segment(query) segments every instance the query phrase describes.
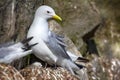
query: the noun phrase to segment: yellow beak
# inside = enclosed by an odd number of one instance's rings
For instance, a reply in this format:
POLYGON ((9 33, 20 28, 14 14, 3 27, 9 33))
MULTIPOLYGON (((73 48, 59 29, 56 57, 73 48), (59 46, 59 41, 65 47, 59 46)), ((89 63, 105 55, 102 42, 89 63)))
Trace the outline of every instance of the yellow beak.
POLYGON ((61 21, 62 21, 62 18, 57 15, 54 15, 53 18, 54 19, 61 21))

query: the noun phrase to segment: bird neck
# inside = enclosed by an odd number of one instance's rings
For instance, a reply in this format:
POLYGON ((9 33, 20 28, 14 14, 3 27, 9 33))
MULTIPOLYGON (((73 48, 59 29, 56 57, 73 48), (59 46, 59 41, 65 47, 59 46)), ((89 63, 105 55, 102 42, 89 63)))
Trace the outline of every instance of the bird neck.
POLYGON ((31 26, 35 28, 43 29, 48 30, 48 21, 46 19, 38 17, 35 17, 31 26))
POLYGON ((48 24, 47 20, 39 17, 35 17, 31 26, 30 27, 30 28, 28 32, 28 37, 34 36, 35 37, 42 37, 40 38, 45 40, 48 36, 48 33, 49 29, 48 28, 48 24))

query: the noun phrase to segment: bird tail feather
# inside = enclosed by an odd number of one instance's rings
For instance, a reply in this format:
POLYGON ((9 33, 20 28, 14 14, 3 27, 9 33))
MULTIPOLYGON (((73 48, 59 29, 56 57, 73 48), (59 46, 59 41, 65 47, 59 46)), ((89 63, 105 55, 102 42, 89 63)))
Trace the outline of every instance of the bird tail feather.
POLYGON ((77 74, 75 72, 83 68, 84 68, 84 66, 79 64, 79 65, 70 60, 65 59, 65 60, 62 61, 62 67, 66 68, 66 69, 72 73, 73 75, 77 74))
POLYGON ((84 69, 85 66, 78 64, 74 63, 73 61, 69 60, 65 59, 67 60, 63 60, 62 63, 62 67, 64 67, 65 68, 78 78, 81 80, 88 80, 87 77, 88 79, 86 71, 84 70, 85 68, 84 69), (85 78, 84 79, 84 77, 85 77, 85 78))
POLYGON ((89 60, 85 58, 81 57, 78 57, 76 61, 77 62, 82 62, 86 63, 90 61, 89 60))

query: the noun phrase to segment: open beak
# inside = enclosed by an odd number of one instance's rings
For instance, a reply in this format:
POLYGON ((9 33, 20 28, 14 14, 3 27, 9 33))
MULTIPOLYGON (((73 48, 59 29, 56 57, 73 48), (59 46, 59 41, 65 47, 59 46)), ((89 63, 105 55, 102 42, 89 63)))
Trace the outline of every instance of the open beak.
POLYGON ((57 15, 55 15, 51 18, 61 21, 62 21, 62 18, 57 15))

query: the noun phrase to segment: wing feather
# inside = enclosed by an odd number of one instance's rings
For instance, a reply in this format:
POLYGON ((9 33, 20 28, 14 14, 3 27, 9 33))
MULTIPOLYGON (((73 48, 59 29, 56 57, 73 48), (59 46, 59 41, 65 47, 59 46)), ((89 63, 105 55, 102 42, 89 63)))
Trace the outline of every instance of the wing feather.
POLYGON ((63 40, 63 37, 59 36, 52 32, 49 32, 49 39, 46 43, 45 41, 46 44, 53 53, 54 54, 57 56, 66 58, 71 60, 71 59, 67 53, 66 52, 65 48, 66 46, 63 40))
POLYGON ((4 43, 0 44, 0 48, 5 47, 6 47, 10 46, 14 44, 14 42, 6 42, 8 43, 4 43))
POLYGON ((4 48, 0 48, 0 58, 3 58, 7 56, 5 55, 8 55, 12 53, 13 55, 14 52, 13 51, 15 50, 11 49, 10 49, 6 47, 4 48))

